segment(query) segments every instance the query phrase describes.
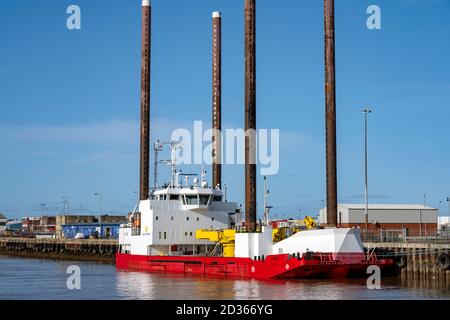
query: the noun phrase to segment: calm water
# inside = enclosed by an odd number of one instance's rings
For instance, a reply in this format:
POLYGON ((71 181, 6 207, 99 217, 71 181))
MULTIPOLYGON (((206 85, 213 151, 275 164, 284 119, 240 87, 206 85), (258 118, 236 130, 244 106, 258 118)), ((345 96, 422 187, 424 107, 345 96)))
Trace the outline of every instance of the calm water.
POLYGON ((0 299, 43 299, 47 300, 58 299, 80 299, 84 300, 109 299, 230 299, 390 299, 450 299, 450 290, 443 288, 434 288, 430 285, 408 284, 402 284, 396 279, 382 279, 382 290, 368 290, 365 284, 366 279, 356 279, 338 282, 327 280, 266 281, 209 279, 201 277, 191 277, 133 272, 117 272, 114 265, 98 264, 83 262, 22 259, 0 256, 0 299), (69 265, 78 265, 81 270, 81 290, 67 290, 66 281, 69 275, 66 271, 69 265))

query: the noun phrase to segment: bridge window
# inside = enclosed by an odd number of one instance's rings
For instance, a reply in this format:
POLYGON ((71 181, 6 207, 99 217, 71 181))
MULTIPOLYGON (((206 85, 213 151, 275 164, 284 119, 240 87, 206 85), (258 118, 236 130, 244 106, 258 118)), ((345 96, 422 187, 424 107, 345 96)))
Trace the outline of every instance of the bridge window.
POLYGON ((163 238, 162 237, 162 233, 160 231, 159 233, 159 239, 163 238))
POLYGON ((187 217, 187 221, 189 221, 189 217, 187 217))
POLYGON ((187 195, 185 196, 186 200, 186 205, 197 205, 199 204, 199 200, 197 195, 187 195))
POLYGON ((167 234, 168 233, 164 232, 164 239, 167 239, 167 234))
POLYGON ((221 196, 214 196, 213 199, 214 202, 222 202, 222 198, 224 197, 221 196))
POLYGON ((179 200, 179 195, 170 195, 170 200, 179 200))
POLYGON ((207 205, 210 197, 209 195, 200 195, 200 205, 207 205))

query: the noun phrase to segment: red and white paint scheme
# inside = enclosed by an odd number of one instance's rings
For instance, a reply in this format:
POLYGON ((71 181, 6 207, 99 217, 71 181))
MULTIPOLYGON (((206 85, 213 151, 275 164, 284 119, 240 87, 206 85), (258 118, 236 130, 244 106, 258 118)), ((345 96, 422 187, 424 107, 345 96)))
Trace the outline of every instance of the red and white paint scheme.
POLYGON ((239 232, 241 224, 241 214, 237 203, 225 201, 223 190, 209 187, 206 181, 206 173, 202 172, 201 183, 196 177, 190 186, 189 176, 185 175, 185 185, 179 182, 181 174, 177 172, 174 159, 172 159, 172 179, 171 184, 154 192, 149 200, 141 201, 132 214, 129 223, 121 226, 119 234, 119 249, 116 262, 117 268, 158 272, 193 274, 209 276, 267 278, 345 277, 365 274, 368 266, 377 265, 382 268, 393 264, 392 260, 378 260, 375 254, 366 253, 362 244, 359 229, 339 228, 318 229, 301 231, 277 243, 273 243, 271 221, 260 222, 259 232, 253 233, 239 232), (222 230, 236 227, 234 257, 218 256, 220 244, 195 238, 197 229, 222 230))
POLYGON ((382 268, 392 266, 393 261, 389 259, 378 260, 374 254, 367 257, 360 243, 357 229, 322 229, 324 230, 303 231, 277 244, 272 246, 272 250, 284 251, 304 248, 308 246, 313 248, 342 246, 342 250, 348 248, 349 252, 343 251, 326 252, 314 251, 297 251, 278 253, 269 253, 269 246, 265 247, 266 241, 262 240, 264 233, 245 234, 241 237, 236 237, 236 249, 242 253, 247 249, 247 256, 229 258, 194 255, 162 255, 160 256, 128 253, 122 252, 117 254, 117 268, 155 272, 193 274, 205 276, 244 277, 261 279, 280 278, 342 278, 365 275, 367 268, 371 265, 376 265, 382 268), (261 254, 257 256, 250 258, 250 254, 261 254), (331 241, 331 245, 327 245, 324 241, 331 241), (357 246, 360 250, 352 252, 357 246), (268 255, 262 255, 265 251, 268 255))
MULTIPOLYGON (((141 200, 132 213, 128 224, 121 226, 119 233, 119 250, 117 254, 116 263, 118 269, 187 274, 194 274, 206 276, 241 277, 265 279, 274 278, 341 277, 364 274, 370 264, 384 267, 392 265, 392 260, 378 260, 374 254, 365 252, 357 229, 332 228, 301 231, 277 243, 273 243, 273 231, 267 211, 264 220, 258 224, 257 232, 246 232, 242 229, 241 214, 238 203, 226 201, 226 194, 217 186, 209 187, 206 178, 206 173, 202 170, 201 179, 195 178, 192 184, 188 181, 191 175, 181 174, 176 168, 176 150, 181 144, 174 142, 170 143, 172 150, 171 168, 172 172, 170 184, 153 191, 148 200, 149 142, 149 94, 148 89, 150 81, 150 7, 150 0, 143 0, 143 48, 141 111, 141 200), (213 242, 196 238, 196 230, 210 232, 218 237, 205 238, 219 241, 213 242), (226 256, 220 256, 221 241, 226 252, 226 256), (225 237, 225 231, 232 235, 225 237)), ((248 48, 253 49, 248 52, 249 60, 254 61, 254 26, 249 25, 248 48)), ((254 83, 255 69, 253 65, 247 73, 248 90, 247 94, 254 98, 254 91, 251 87, 254 83)), ((246 11, 249 22, 254 23, 254 5, 249 5, 246 11)), ((256 110, 254 102, 248 104, 248 109, 253 112, 256 110)), ((256 122, 248 120, 246 126, 253 128, 256 122)), ((255 226, 256 221, 247 221, 246 225, 255 226)), ((253 198, 256 199, 256 188, 253 188, 253 198)), ((215 12, 213 18, 217 18, 220 14, 215 12)), ((255 219, 254 215, 250 215, 249 220, 255 219)))

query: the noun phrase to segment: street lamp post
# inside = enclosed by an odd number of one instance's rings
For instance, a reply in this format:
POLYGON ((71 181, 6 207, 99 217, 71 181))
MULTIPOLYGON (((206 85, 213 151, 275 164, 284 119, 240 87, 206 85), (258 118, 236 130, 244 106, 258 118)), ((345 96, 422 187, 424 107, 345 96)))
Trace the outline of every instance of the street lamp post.
POLYGON ((94 193, 95 196, 98 196, 99 200, 99 212, 101 216, 103 211, 102 208, 102 194, 100 193, 94 193))
POLYGON ((450 216, 450 197, 447 197, 446 202, 447 200, 448 206, 448 216, 450 216))
POLYGON ((372 112, 373 111, 367 108, 362 110, 364 114, 365 124, 365 220, 366 234, 368 231, 368 220, 369 222, 368 215, 368 114, 372 112))
POLYGON ((419 227, 420 237, 422 237, 422 210, 419 210, 419 227))
POLYGON ((326 223, 327 219, 328 219, 326 215, 325 214, 326 210, 325 205, 325 200, 323 199, 321 200, 322 206, 321 210, 319 210, 319 216, 320 216, 320 212, 322 212, 322 216, 319 218, 322 220, 319 222, 323 223, 326 223))
MULTIPOLYGON (((422 237, 423 234, 422 233, 423 224, 422 219, 422 212, 421 210, 420 219, 420 236, 422 237)), ((423 200, 424 198, 423 206, 424 211, 426 208, 426 194, 423 194, 423 200)), ((425 226, 425 237, 426 235, 426 224, 425 226)))
POLYGON ((94 193, 94 195, 98 197, 99 201, 99 216, 100 214, 99 221, 100 226, 99 224, 100 231, 98 236, 101 238, 103 237, 102 218, 103 211, 102 206, 102 197, 103 197, 101 193, 94 193))
POLYGON ((62 203, 63 201, 63 211, 66 216, 69 212, 69 198, 67 196, 63 196, 62 199, 63 199, 62 203))
POLYGON ((42 218, 44 215, 44 210, 46 206, 46 204, 44 203, 42 203, 40 204, 41 208, 41 212, 42 218))

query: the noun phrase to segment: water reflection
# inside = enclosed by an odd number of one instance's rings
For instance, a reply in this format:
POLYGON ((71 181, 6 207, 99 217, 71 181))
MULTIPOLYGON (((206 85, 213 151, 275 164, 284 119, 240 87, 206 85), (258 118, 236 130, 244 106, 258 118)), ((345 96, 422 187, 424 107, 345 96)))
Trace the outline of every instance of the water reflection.
POLYGON ((86 300, 101 299, 172 299, 179 300, 202 299, 221 299, 225 300, 242 299, 312 299, 316 300, 335 299, 450 299, 450 292, 448 282, 425 279, 420 280, 414 279, 403 280, 396 278, 382 278, 382 290, 369 290, 366 285, 366 279, 337 280, 278 280, 262 281, 247 279, 208 278, 182 275, 117 271, 113 265, 104 265, 92 263, 69 261, 71 262, 28 259, 5 258, 0 256, 0 299, 19 299, 30 300, 43 299, 47 300, 56 299, 81 299, 86 300), (66 267, 73 264, 80 266, 82 277, 82 290, 68 290, 66 286, 67 275, 66 267))
POLYGON ((251 299, 302 300, 306 299, 319 300, 327 300, 354 299, 358 300, 369 299, 450 299, 450 293, 447 288, 436 285, 416 288, 413 282, 403 282, 396 278, 386 278, 382 280, 382 290, 371 290, 367 288, 366 279, 322 280, 274 280, 266 281, 250 279, 238 279, 208 278, 192 276, 142 273, 138 272, 117 272, 117 290, 120 297, 128 299, 174 299, 178 300, 203 299, 238 300, 251 299))

